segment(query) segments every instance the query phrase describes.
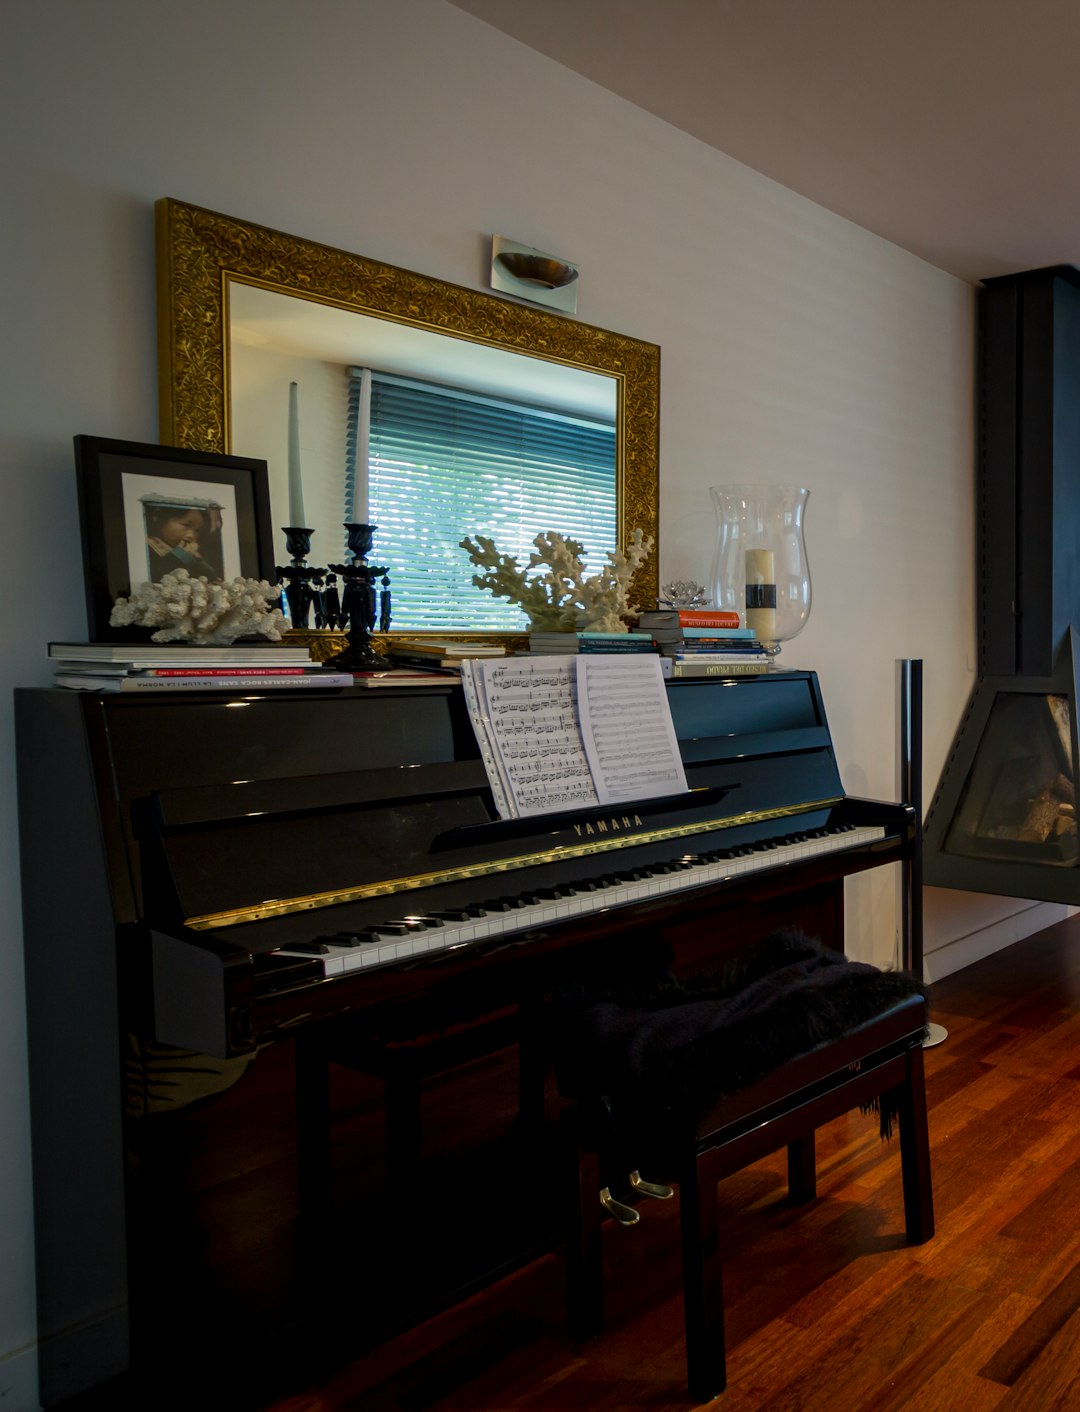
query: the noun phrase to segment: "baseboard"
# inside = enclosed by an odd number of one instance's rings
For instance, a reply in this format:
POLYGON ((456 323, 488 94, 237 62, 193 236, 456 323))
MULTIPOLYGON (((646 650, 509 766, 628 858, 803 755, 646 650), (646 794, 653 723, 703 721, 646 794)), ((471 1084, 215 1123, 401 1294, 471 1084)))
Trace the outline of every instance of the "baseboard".
POLYGON ((32 1345, 0 1358, 0 1406, 7 1412, 39 1412, 40 1406, 38 1385, 37 1347, 32 1345))
POLYGON ((1075 914, 1079 909, 1063 903, 1038 902, 994 923, 924 953, 924 975, 930 983, 941 979, 1075 914))
POLYGON ((127 1370, 129 1357, 128 1309, 125 1305, 101 1313, 80 1325, 70 1327, 45 1339, 40 1346, 39 1370, 41 1406, 50 1408, 122 1375, 127 1370))

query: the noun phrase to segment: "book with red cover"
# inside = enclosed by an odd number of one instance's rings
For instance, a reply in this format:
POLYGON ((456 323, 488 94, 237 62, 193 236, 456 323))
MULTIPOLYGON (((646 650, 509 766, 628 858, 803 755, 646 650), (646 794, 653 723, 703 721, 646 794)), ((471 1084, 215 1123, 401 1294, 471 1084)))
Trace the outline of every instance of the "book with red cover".
POLYGON ((672 609, 647 610, 638 616, 641 628, 660 627, 708 628, 738 628, 740 624, 740 616, 736 610, 708 609, 672 609))
POLYGON ((724 627, 735 628, 739 626, 740 621, 738 612, 733 610, 703 609, 676 609, 679 624, 684 627, 724 627))
POLYGON ((287 676, 310 674, 314 667, 295 666, 258 667, 234 666, 230 667, 153 668, 141 671, 138 675, 156 677, 213 676, 287 676))

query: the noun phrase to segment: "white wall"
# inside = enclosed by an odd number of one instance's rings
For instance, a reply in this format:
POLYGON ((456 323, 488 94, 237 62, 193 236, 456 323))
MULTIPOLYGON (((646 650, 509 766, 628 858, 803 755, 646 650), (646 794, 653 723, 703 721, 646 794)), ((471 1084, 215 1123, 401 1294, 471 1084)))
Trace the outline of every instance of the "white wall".
POLYGON ((283 508, 288 505, 288 390, 291 382, 297 381, 297 429, 306 523, 322 529, 313 541, 312 563, 342 562, 346 556, 343 492, 343 430, 347 419, 348 385, 340 364, 262 348, 244 348, 242 357, 233 357, 230 368, 230 406, 232 445, 237 454, 266 461, 273 517, 274 546, 280 565, 285 562, 284 540, 279 528, 288 521, 283 508))
MULTIPOLYGON (((756 479, 811 486, 806 525, 814 583, 813 617, 782 660, 819 669, 847 792, 895 798, 895 659, 915 655, 926 660, 926 789, 932 789, 973 673, 972 292, 967 286, 822 210, 436 0, 7 0, 3 101, 5 221, 2 469, 5 519, 0 778, 0 1212, 0 1400, 12 1412, 33 1406, 33 1289, 10 687, 46 683, 45 641, 86 635, 71 440, 76 432, 140 440, 157 439, 152 202, 166 195, 479 288, 492 232, 562 254, 582 267, 579 318, 662 345, 661 575, 704 579, 713 549, 709 484, 756 479)), ((853 950, 869 959, 891 961, 896 922, 896 880, 875 877, 850 888, 853 950)), ((932 940, 939 945, 1021 910, 1019 904, 952 897, 932 940)))

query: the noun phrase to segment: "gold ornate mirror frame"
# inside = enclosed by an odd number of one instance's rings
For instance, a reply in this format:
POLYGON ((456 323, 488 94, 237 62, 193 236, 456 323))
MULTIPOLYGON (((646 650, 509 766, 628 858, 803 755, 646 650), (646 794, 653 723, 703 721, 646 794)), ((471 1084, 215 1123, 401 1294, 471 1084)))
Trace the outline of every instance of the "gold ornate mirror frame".
POLYGON ((156 204, 157 230, 160 432, 162 443, 211 452, 231 452, 229 401, 229 282, 234 279, 285 294, 612 376, 617 387, 617 537, 621 546, 638 527, 654 540, 654 549, 633 580, 631 601, 652 607, 658 590, 657 532, 658 520, 659 347, 540 309, 444 282, 165 197, 156 204))

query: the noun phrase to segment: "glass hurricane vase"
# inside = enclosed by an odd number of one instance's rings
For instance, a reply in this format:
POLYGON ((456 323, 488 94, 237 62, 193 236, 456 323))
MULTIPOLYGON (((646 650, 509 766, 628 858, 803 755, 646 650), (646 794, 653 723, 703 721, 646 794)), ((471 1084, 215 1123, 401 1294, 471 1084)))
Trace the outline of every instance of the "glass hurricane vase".
POLYGON ((760 641, 770 652, 779 653, 781 643, 794 637, 806 624, 811 608, 811 582, 804 538, 804 515, 809 492, 806 488, 763 485, 722 485, 709 488, 717 517, 716 544, 710 583, 715 607, 738 611, 745 626, 756 629, 760 641))

